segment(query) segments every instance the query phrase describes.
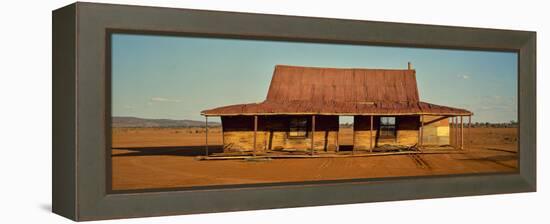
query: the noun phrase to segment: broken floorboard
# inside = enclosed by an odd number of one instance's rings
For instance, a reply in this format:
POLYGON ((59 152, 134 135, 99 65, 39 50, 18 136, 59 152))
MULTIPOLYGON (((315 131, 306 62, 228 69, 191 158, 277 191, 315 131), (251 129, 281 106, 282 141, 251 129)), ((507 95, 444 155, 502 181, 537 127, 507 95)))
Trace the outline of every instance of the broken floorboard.
POLYGON ((312 154, 280 154, 270 153, 258 154, 255 156, 245 154, 237 155, 224 155, 202 156, 198 156, 196 160, 233 160, 258 159, 266 159, 287 158, 285 159, 294 158, 337 158, 360 157, 385 156, 396 155, 426 154, 457 154, 464 153, 464 151, 458 150, 435 150, 433 151, 413 151, 391 152, 367 153, 337 153, 339 154, 331 153, 323 153, 311 155, 312 154))

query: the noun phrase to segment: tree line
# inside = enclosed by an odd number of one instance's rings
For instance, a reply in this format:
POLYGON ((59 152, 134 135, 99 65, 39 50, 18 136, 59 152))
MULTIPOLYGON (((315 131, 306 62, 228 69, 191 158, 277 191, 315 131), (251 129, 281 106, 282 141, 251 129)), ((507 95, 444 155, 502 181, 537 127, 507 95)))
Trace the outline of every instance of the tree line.
MULTIPOLYGON (((518 123, 519 122, 511 120, 513 121, 499 123, 485 122, 473 122, 471 123, 471 127, 490 128, 514 128, 518 127, 518 123)), ((341 126, 339 127, 345 128, 349 128, 353 127, 353 123, 344 123, 339 125, 341 126)), ((467 122, 464 122, 464 126, 466 127, 468 125, 467 122)))

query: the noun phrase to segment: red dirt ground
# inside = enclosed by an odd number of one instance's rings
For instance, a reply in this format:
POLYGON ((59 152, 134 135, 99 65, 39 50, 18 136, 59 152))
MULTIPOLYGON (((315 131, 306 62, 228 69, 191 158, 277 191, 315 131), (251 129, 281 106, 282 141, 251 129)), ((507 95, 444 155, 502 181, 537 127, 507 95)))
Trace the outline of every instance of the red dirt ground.
MULTIPOLYGON (((244 184, 286 182, 388 177, 461 174, 474 173, 507 172, 517 171, 517 128, 472 128, 468 139, 466 132, 464 153, 458 154, 395 155, 385 156, 342 158, 323 158, 275 159, 267 161, 254 162, 241 160, 198 161, 195 156, 204 155, 204 130, 199 128, 115 128, 113 134, 112 169, 113 173, 112 186, 114 190, 186 187, 196 186, 244 184)), ((209 129, 209 144, 212 151, 220 150, 221 140, 221 132, 219 128, 209 129)), ((351 145, 351 129, 342 129, 340 139, 342 145, 351 145)))

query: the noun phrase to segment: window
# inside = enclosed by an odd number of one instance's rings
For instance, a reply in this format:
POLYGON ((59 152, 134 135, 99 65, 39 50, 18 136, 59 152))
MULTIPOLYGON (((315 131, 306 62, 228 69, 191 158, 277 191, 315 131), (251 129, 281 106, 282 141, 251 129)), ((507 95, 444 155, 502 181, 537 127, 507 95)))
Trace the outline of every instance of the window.
POLYGON ((292 138, 303 138, 307 137, 307 123, 308 123, 306 118, 291 118, 290 120, 289 127, 289 131, 288 136, 292 138))
POLYGON ((380 117, 380 119, 379 136, 382 138, 395 138, 396 136, 396 118, 394 117, 380 117))

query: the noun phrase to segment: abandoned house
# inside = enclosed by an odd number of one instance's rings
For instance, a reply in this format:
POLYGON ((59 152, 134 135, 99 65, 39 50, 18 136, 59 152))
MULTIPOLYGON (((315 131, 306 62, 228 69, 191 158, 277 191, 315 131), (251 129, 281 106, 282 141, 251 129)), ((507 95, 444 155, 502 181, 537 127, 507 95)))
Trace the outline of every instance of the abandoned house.
POLYGON ((347 147, 354 151, 370 151, 383 145, 416 146, 421 148, 425 146, 448 145, 461 149, 464 144, 464 122, 463 118, 467 117, 470 124, 472 112, 462 109, 442 106, 420 101, 416 78, 416 72, 409 63, 408 69, 325 68, 277 65, 274 70, 267 96, 263 102, 225 106, 201 111, 207 122, 210 116, 221 116, 224 152, 250 152, 259 153, 280 150, 304 150, 311 153, 338 152, 345 149, 339 144, 340 116, 353 116, 352 146, 347 147))

